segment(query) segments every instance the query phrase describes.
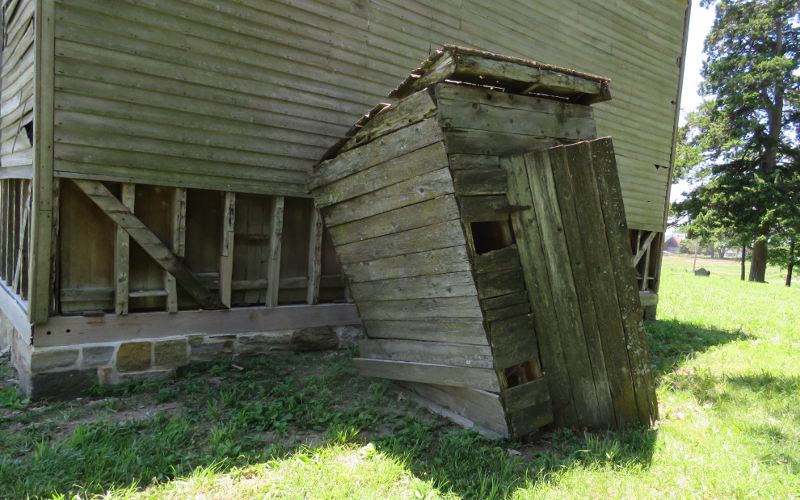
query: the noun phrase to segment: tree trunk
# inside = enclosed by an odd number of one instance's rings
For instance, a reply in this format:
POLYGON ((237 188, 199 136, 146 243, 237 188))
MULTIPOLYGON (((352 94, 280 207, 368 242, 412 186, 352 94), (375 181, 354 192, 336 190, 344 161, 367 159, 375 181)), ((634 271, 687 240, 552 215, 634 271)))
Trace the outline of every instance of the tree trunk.
POLYGON ((697 258, 699 249, 699 244, 700 243, 696 242, 695 247, 694 259, 693 266, 693 272, 696 271, 697 258))
POLYGON ((741 251, 741 270, 740 277, 741 281, 745 281, 745 276, 746 256, 746 252, 747 246, 743 244, 741 251))
POLYGON ((765 282, 765 278, 768 252, 767 242, 766 238, 762 237, 756 240, 754 244, 751 259, 749 278, 749 281, 754 282, 765 282))
POLYGON ((789 257, 789 261, 787 267, 787 273, 785 285, 789 288, 791 286, 793 270, 795 258, 795 245, 796 243, 795 238, 791 238, 790 241, 789 257))

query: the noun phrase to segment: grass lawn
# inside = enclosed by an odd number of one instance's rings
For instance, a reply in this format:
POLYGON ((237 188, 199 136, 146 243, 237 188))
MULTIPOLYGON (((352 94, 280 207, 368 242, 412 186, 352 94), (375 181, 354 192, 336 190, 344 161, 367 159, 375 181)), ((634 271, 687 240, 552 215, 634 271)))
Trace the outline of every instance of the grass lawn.
POLYGON ((97 389, 91 396, 78 401, 45 405, 22 401, 9 381, 10 371, 0 364, 0 497, 49 496, 68 498, 73 495, 147 498, 201 496, 205 498, 264 497, 390 498, 465 497, 475 498, 602 497, 792 497, 800 493, 800 288, 783 288, 780 273, 771 269, 769 285, 738 282, 738 264, 733 261, 701 261, 712 272, 709 278, 694 277, 691 258, 665 257, 658 320, 646 324, 658 380, 661 419, 656 428, 594 434, 559 430, 526 443, 488 440, 429 414, 383 382, 356 376, 348 353, 267 356, 247 361, 191 368, 175 381, 97 389))

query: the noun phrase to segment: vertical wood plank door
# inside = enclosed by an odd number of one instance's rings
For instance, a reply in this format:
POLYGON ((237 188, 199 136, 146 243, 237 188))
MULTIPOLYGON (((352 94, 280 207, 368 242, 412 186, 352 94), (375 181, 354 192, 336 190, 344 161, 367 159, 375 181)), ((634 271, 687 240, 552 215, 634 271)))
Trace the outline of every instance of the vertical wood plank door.
POLYGON ((620 427, 632 423, 650 424, 657 419, 657 404, 643 325, 635 271, 631 262, 625 216, 611 138, 604 138, 503 158, 502 163, 508 174, 508 195, 512 208, 512 223, 520 253, 544 370, 553 401, 556 424, 601 429, 620 427))

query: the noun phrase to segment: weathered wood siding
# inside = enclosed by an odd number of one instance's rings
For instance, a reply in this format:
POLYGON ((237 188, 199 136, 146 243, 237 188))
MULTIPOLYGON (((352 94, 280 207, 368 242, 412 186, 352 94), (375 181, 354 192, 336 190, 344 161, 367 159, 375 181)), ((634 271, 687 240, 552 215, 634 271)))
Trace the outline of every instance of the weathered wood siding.
POLYGON ((30 177, 30 170, 33 162, 32 143, 32 129, 34 94, 34 18, 35 2, 31 0, 8 0, 3 2, 4 21, 3 25, 2 68, 2 85, 0 91, 0 140, 2 144, 0 155, 0 178, 9 177, 30 177))
POLYGON ((595 107, 599 135, 614 136, 630 227, 661 230, 671 150, 686 0, 619 0, 612 2, 538 0, 534 1, 421 0, 299 1, 130 0, 113 2, 72 0, 56 2, 56 70, 55 168, 58 175, 280 194, 303 195, 307 171, 359 116, 376 103, 438 45, 453 43, 549 62, 611 77, 613 100, 595 107))

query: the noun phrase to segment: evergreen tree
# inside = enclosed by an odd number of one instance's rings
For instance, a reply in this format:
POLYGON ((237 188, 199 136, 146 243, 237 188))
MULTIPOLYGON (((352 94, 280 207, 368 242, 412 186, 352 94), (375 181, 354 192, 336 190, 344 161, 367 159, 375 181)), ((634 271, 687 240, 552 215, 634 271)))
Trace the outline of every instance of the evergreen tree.
MULTIPOLYGON (((719 0, 716 4, 716 19, 705 43, 706 60, 704 64, 701 90, 707 100, 682 129, 682 139, 676 160, 676 176, 697 180, 699 184, 677 208, 688 216, 696 228, 706 226, 709 231, 720 228, 731 228, 742 242, 752 242, 753 251, 749 280, 764 282, 767 261, 769 240, 779 226, 779 215, 788 201, 784 184, 798 165, 798 132, 800 128, 800 17, 797 0, 719 0)), ((703 0, 704 7, 713 4, 713 0, 703 0)))

